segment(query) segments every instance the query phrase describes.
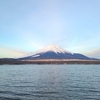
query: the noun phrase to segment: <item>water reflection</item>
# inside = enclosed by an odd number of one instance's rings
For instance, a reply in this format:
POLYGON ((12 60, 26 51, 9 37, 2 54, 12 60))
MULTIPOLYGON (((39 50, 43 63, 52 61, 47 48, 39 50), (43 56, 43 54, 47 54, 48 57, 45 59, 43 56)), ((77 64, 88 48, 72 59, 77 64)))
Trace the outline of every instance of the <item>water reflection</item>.
POLYGON ((100 83, 99 85, 100 79, 100 69, 99 65, 2 65, 4 66, 0 66, 0 100, 99 100, 100 92, 100 83))

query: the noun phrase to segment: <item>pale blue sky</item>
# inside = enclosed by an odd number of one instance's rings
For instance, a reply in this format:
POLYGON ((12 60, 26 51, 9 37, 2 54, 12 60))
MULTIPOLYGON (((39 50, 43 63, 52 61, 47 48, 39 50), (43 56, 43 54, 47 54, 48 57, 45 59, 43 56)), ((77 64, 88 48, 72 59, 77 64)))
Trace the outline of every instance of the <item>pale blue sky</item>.
POLYGON ((38 50, 50 44, 55 44, 69 51, 74 52, 81 53, 86 55, 90 57, 93 57, 100 58, 100 0, 0 0, 0 58, 5 57, 16 57, 21 56, 29 52, 33 52, 38 50))

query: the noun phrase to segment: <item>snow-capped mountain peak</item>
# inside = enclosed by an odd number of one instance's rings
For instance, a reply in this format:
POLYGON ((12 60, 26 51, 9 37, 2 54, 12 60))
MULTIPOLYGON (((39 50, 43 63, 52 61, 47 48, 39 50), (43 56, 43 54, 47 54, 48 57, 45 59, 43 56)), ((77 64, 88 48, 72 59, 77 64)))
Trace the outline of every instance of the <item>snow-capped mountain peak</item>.
POLYGON ((27 60, 42 59, 90 59, 90 58, 81 54, 77 53, 72 53, 63 49, 64 48, 61 48, 56 45, 50 45, 46 47, 45 47, 42 49, 36 52, 32 53, 29 54, 23 57, 19 58, 21 60, 27 60))
POLYGON ((19 58, 31 57, 29 56, 36 57, 40 56, 40 54, 48 52, 53 52, 57 54, 59 53, 66 54, 64 53, 70 54, 74 54, 70 52, 65 50, 58 46, 53 44, 49 45, 35 52, 32 52, 24 56, 23 56, 19 58))
POLYGON ((45 52, 52 51, 56 53, 72 53, 70 52, 65 50, 56 45, 52 44, 53 45, 50 45, 46 47, 45 47, 42 49, 38 51, 42 53, 45 52))

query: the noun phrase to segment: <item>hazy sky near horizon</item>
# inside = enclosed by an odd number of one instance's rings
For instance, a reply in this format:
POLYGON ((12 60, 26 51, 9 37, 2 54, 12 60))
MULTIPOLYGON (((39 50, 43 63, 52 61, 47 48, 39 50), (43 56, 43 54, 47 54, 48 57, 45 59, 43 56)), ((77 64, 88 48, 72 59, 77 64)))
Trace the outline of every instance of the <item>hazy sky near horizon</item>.
POLYGON ((100 0, 0 0, 0 58, 7 57, 16 57, 21 56, 29 52, 33 52, 38 50, 50 44, 55 44, 69 51, 74 52, 81 53, 86 55, 92 57, 100 58, 100 0))

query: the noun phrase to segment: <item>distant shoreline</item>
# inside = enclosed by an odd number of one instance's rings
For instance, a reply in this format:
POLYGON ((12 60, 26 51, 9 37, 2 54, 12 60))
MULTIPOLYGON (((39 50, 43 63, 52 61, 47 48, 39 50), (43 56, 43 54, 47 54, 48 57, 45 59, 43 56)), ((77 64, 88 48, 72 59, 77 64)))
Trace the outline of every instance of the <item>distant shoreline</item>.
POLYGON ((7 58, 9 59, 5 58, 7 59, 0 59, 0 65, 9 64, 13 65, 22 64, 100 64, 100 60, 87 60, 73 59, 47 59, 39 60, 41 59, 37 60, 21 60, 11 59, 7 58))

